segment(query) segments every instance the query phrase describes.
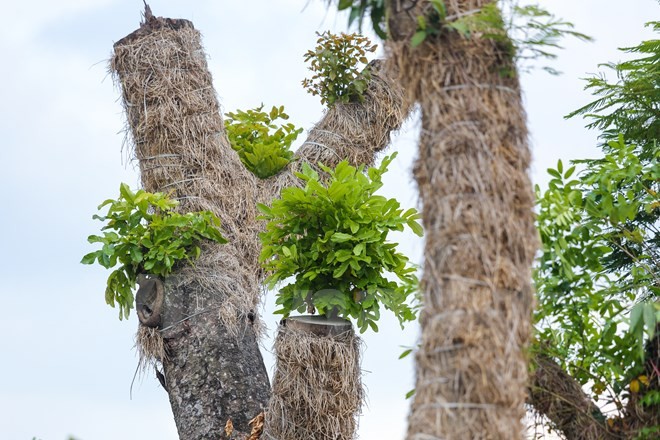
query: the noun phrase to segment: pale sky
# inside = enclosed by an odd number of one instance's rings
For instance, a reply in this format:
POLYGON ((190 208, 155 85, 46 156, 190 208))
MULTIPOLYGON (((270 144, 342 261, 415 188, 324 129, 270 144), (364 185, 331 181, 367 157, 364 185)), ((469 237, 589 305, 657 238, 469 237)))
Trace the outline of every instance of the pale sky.
MULTIPOLYGON (((5 311, 0 324, 0 438, 8 440, 63 440, 70 434, 82 440, 151 439, 174 440, 178 438, 167 396, 151 373, 135 383, 131 400, 129 391, 137 361, 132 342, 137 324, 134 313, 129 321, 118 321, 116 311, 105 305, 103 294, 107 270, 78 264, 82 255, 94 249, 85 240, 101 225, 91 218, 101 200, 117 196, 120 181, 138 187, 138 174, 122 146, 123 114, 107 65, 113 43, 138 28, 142 0, 47 0, 17 1, 2 0, 3 22, 0 33, 2 99, 0 104, 2 143, 0 185, 6 190, 0 215, 0 230, 5 232, 0 255, 0 303, 5 311)), ((301 55, 315 44, 315 31, 344 30, 346 19, 327 12, 321 0, 150 1, 155 15, 190 19, 201 32, 223 111, 284 104, 294 124, 308 129, 323 116, 321 104, 299 86, 307 72, 301 55)), ((562 116, 589 101, 580 79, 598 71, 598 64, 623 59, 617 47, 631 46, 654 36, 642 23, 659 18, 656 0, 546 0, 539 3, 597 40, 592 44, 568 40, 559 59, 551 65, 565 73, 557 78, 540 71, 522 77, 534 156, 533 181, 545 183, 545 169, 563 159, 595 156, 595 133, 585 131, 583 120, 565 121, 562 116)), ((403 346, 413 345, 419 333, 414 325, 401 332, 395 320, 385 314, 378 334, 366 334, 362 368, 369 399, 360 422, 360 440, 403 439, 409 402, 403 397, 413 386, 412 358, 397 360, 403 346)), ((398 198, 405 207, 417 204, 416 190, 410 171, 415 155, 415 120, 410 121, 389 150, 400 152, 386 180, 383 194, 398 198)), ((402 238, 402 250, 420 264, 423 242, 410 235, 402 238)), ((276 325, 270 296, 263 314, 271 335, 276 325)), ((262 341, 267 365, 272 374, 271 339, 262 341)))

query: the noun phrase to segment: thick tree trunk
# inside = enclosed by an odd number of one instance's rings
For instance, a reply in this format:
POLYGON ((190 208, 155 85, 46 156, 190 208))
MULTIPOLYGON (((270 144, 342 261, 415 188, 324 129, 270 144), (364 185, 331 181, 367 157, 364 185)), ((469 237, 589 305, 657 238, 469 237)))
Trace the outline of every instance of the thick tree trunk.
MULTIPOLYGON (((229 429, 235 438, 258 438, 259 430, 247 423, 265 408, 270 389, 257 341, 260 325, 256 314, 263 274, 258 263, 260 222, 256 220, 256 201, 268 203, 283 187, 297 182, 293 173, 303 160, 314 164, 320 160, 330 167, 346 158, 354 165, 373 162, 374 154, 387 146, 391 131, 399 128, 406 114, 398 88, 383 74, 375 73, 363 103, 338 105, 328 111, 297 153, 298 159, 289 169, 266 181, 260 181, 246 170, 226 139, 222 118, 198 32, 189 21, 163 18, 145 14, 145 21, 139 29, 116 43, 111 67, 121 88, 127 123, 128 136, 140 165, 143 186, 148 191, 170 192, 180 202, 179 211, 211 210, 221 218, 224 235, 230 242, 224 245, 206 244, 194 265, 182 265, 165 281, 161 317, 148 316, 146 323, 159 323, 156 329, 141 327, 140 334, 145 343, 140 350, 151 360, 163 364, 165 374, 159 378, 168 391, 181 440, 219 438, 229 429)), ((263 416, 255 424, 262 424, 263 416)))
POLYGON ((255 210, 254 177, 244 168, 226 140, 222 119, 198 33, 189 21, 149 17, 140 29, 116 43, 112 65, 122 89, 130 134, 140 166, 144 188, 148 191, 171 192, 180 201, 179 210, 185 212, 209 209, 221 218, 223 231, 230 243, 226 245, 205 245, 201 256, 194 266, 182 265, 166 280, 160 328, 166 355, 156 360, 163 364, 165 374, 162 381, 167 388, 180 438, 186 440, 221 438, 230 419, 235 438, 245 438, 251 430, 247 423, 263 411, 269 398, 270 386, 258 345, 254 311, 259 301, 259 273, 242 262, 256 260, 258 248, 255 244, 258 229, 255 210))
MULTIPOLYGON (((258 197, 266 203, 284 185, 293 184, 295 179, 290 170, 260 185, 244 168, 224 137, 222 120, 198 34, 190 21, 148 17, 140 29, 116 43, 112 67, 122 88, 130 133, 141 168, 143 185, 147 191, 174 191, 183 211, 210 209, 222 219, 224 232, 231 244, 206 246, 200 260, 192 267, 182 267, 165 282, 165 296, 160 324, 168 356, 157 359, 164 364, 164 377, 181 439, 205 438, 223 433, 228 419, 232 420, 235 436, 250 432, 247 423, 265 407, 269 393, 268 381, 257 343, 258 321, 254 313, 259 297, 259 282, 262 275, 257 264, 259 223, 255 219, 255 203, 258 197)), ((302 160, 315 162, 321 159, 330 166, 347 156, 353 162, 372 162, 374 153, 387 146, 390 131, 399 127, 404 117, 400 98, 385 78, 375 74, 365 104, 340 106, 330 111, 313 131, 298 155, 302 160), (386 112, 377 125, 367 122, 374 112, 386 112)))
POLYGON ((217 439, 224 430, 229 419, 233 428, 233 438, 244 440, 251 429, 248 422, 264 410, 269 396, 268 376, 260 353, 256 334, 249 319, 239 324, 238 333, 229 330, 218 313, 218 308, 223 306, 222 296, 196 285, 177 285, 177 276, 168 278, 166 285, 167 290, 163 334, 166 344, 167 356, 163 363, 165 380, 180 439, 217 439))
MULTIPOLYGON (((422 280, 424 307, 421 314, 422 338, 417 357, 416 391, 409 419, 408 439, 518 439, 523 437, 523 420, 527 386, 527 361, 524 351, 529 339, 532 304, 531 265, 538 242, 533 220, 533 192, 527 173, 530 161, 525 120, 518 81, 511 58, 495 41, 474 32, 469 39, 445 27, 415 48, 411 48, 411 39, 418 26, 417 16, 432 14, 430 1, 392 0, 389 17, 392 40, 388 45, 390 60, 395 65, 409 102, 419 102, 422 113, 422 129, 415 173, 421 196, 426 243, 424 272, 422 280)), ((445 2, 448 21, 474 14, 491 1, 450 0, 445 2)))

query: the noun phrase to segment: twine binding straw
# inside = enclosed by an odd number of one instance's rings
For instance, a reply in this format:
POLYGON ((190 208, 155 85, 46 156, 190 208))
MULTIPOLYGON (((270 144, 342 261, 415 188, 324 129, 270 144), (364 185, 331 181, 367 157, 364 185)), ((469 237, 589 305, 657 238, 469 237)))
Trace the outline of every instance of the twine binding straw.
MULTIPOLYGON (((199 33, 189 21, 152 18, 136 32, 115 44, 110 66, 115 82, 121 90, 126 119, 126 144, 140 166, 142 185, 147 192, 170 192, 180 203, 179 212, 210 210, 220 218, 227 244, 204 243, 200 257, 194 263, 180 265, 166 285, 189 292, 205 292, 204 304, 199 306, 191 299, 187 316, 216 308, 226 328, 237 337, 249 315, 255 316, 261 301, 261 283, 265 276, 257 260, 261 248, 258 236, 264 225, 257 218, 256 202, 269 204, 283 187, 301 184, 294 174, 305 161, 315 166, 320 162, 332 167, 345 158, 353 165, 372 164, 376 154, 389 144, 391 132, 400 127, 408 111, 403 101, 402 91, 377 61, 372 64, 372 75, 363 103, 340 103, 329 109, 320 122, 309 132, 307 140, 296 153, 296 159, 286 170, 268 180, 259 180, 243 166, 237 154, 228 143, 218 101, 214 91, 199 33)), ((154 333, 138 329, 137 350, 148 363, 163 359, 159 350, 152 350, 154 333)), ((263 329, 261 319, 254 319, 254 330, 259 336, 263 329)))
MULTIPOLYGON (((408 439, 522 439, 527 383, 527 361, 524 351, 530 336, 533 300, 530 269, 538 243, 533 218, 534 199, 528 172, 530 160, 525 119, 517 77, 500 74, 502 68, 515 71, 510 58, 494 41, 474 33, 468 40, 455 31, 429 37, 419 46, 411 48, 409 41, 416 28, 414 17, 424 14, 428 2, 417 2, 417 9, 391 12, 390 28, 395 38, 387 46, 388 60, 405 90, 405 102, 419 102, 422 114, 419 154, 414 171, 420 192, 426 241, 424 274, 421 282, 424 307, 421 313, 422 336, 416 359, 417 386, 409 418, 408 439)), ((459 16, 480 9, 487 1, 446 1, 448 16, 459 16)))
POLYGON ((358 417, 363 399, 360 365, 360 339, 351 331, 332 337, 317 336, 302 330, 279 326, 274 346, 276 365, 273 381, 272 395, 266 412, 265 437, 270 440, 349 440, 355 438, 358 417))
MULTIPOLYGON (((134 33, 116 43, 110 65, 115 80, 122 93, 122 101, 126 116, 126 142, 140 166, 142 185, 146 191, 168 193, 180 202, 177 211, 184 212, 210 210, 220 218, 224 235, 229 240, 229 244, 204 243, 200 257, 192 264, 182 264, 176 268, 177 286, 189 290, 210 292, 205 308, 216 306, 227 329, 235 335, 244 328, 249 313, 258 309, 261 300, 260 283, 261 272, 257 269, 259 223, 256 219, 256 177, 246 170, 226 139, 223 122, 198 31, 188 21, 153 18, 134 33)), ((157 362, 160 353, 150 351, 148 347, 154 347, 139 328, 138 343, 140 354, 157 362)), ((262 329, 260 320, 255 319, 254 328, 258 335, 262 329)), ((190 310, 192 315, 200 310, 190 310)))

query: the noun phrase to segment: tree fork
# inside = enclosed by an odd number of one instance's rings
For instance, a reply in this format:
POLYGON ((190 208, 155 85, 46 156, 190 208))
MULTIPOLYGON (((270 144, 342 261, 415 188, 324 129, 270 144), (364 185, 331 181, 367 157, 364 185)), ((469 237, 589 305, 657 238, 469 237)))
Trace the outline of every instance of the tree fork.
POLYGON ((252 430, 250 439, 257 438, 255 422, 250 430, 246 422, 257 420, 268 399, 269 384, 257 343, 259 321, 256 312, 260 297, 259 287, 263 274, 258 263, 260 222, 256 220, 256 201, 267 203, 285 186, 298 184, 294 173, 303 161, 315 165, 319 160, 332 167, 345 158, 353 165, 372 162, 375 154, 388 146, 390 132, 399 128, 406 115, 400 88, 376 65, 363 103, 339 104, 330 109, 310 132, 307 140, 296 154, 299 159, 278 175, 263 181, 249 173, 229 145, 198 33, 190 21, 157 17, 146 10, 145 21, 139 29, 117 42, 111 67, 121 88, 129 135, 140 166, 144 190, 171 192, 180 202, 179 211, 212 210, 222 221, 223 232, 230 244, 205 246, 195 266, 182 266, 164 281, 164 297, 159 336, 165 339, 167 356, 156 356, 164 365, 164 376, 180 436, 184 439, 216 437, 231 425, 234 437, 240 438, 252 430))

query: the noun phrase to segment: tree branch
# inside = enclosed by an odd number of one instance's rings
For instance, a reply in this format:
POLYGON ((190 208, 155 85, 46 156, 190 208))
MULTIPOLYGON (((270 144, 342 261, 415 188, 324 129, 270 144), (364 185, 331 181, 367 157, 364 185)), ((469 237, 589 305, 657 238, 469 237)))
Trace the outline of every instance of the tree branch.
POLYGON ((536 367, 531 379, 528 402, 538 413, 546 416, 550 421, 555 429, 562 432, 568 440, 603 440, 620 438, 608 430, 605 417, 600 410, 583 391, 580 384, 563 370, 560 365, 547 355, 537 354, 533 360, 536 367))
POLYGON ((288 169, 270 179, 260 182, 260 189, 266 204, 285 187, 300 184, 299 180, 294 174, 300 171, 303 163, 308 163, 319 172, 318 162, 332 168, 345 159, 353 166, 364 165, 368 166, 374 163, 376 154, 389 146, 391 133, 399 129, 410 111, 410 107, 405 105, 402 90, 391 74, 387 72, 381 60, 375 60, 370 63, 372 76, 364 96, 364 102, 339 103, 329 108, 321 120, 309 131, 307 139, 296 152, 296 160, 289 165, 288 169))

